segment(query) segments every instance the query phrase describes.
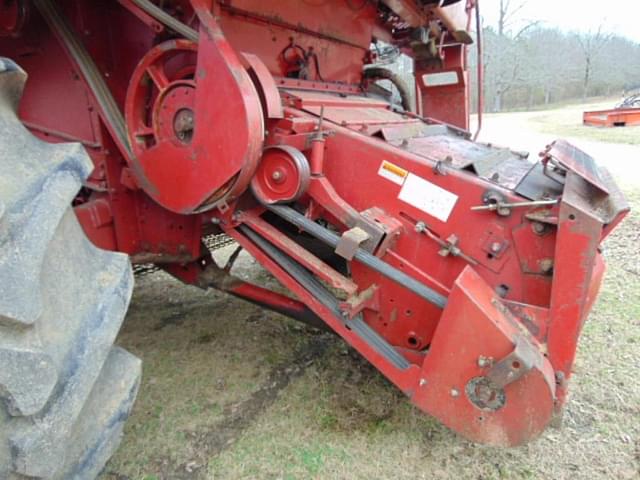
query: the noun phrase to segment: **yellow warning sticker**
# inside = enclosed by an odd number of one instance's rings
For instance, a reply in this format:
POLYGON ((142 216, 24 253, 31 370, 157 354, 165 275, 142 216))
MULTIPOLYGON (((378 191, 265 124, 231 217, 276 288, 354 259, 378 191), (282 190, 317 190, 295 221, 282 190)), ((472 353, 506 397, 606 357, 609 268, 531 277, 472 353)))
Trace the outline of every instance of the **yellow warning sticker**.
POLYGON ((409 173, 408 171, 388 161, 384 160, 381 165, 377 174, 399 185, 403 185, 403 184, 409 173))

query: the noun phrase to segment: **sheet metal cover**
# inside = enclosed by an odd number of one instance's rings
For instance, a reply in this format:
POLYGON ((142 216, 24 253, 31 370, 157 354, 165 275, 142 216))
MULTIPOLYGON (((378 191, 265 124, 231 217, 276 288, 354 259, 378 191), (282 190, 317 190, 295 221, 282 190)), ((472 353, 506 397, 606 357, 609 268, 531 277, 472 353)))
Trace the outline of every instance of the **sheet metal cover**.
POLYGON ((592 157, 578 148, 564 140, 557 140, 549 149, 547 155, 559 162, 562 166, 574 172, 591 184, 603 192, 609 194, 609 190, 605 185, 595 161, 592 157))

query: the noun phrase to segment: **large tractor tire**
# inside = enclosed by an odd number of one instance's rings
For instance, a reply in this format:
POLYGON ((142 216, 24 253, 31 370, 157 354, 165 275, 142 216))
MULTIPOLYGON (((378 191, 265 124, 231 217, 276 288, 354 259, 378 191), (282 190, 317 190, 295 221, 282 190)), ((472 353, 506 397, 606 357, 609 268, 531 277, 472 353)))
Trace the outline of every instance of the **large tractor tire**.
POLYGON ((141 371, 140 359, 113 345, 129 303, 134 281, 127 256, 98 249, 85 236, 70 205, 72 200, 92 169, 92 163, 80 144, 47 144, 32 136, 20 122, 16 113, 27 75, 12 61, 0 58, 0 479, 95 479, 114 452, 122 436, 123 425, 130 412, 138 389, 141 371))

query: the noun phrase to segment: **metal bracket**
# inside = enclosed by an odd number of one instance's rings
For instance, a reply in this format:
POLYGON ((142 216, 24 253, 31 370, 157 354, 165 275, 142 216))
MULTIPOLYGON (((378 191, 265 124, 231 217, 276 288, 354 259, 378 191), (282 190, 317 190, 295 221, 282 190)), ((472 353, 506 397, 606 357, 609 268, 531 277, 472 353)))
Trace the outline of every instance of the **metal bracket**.
POLYGON ((336 247, 335 252, 338 255, 350 261, 353 259, 361 244, 369 239, 371 236, 360 227, 354 227, 343 233, 336 247))
POLYGON ((358 294, 351 296, 344 301, 340 303, 339 307, 344 317, 352 319, 364 310, 367 309, 377 311, 379 311, 379 287, 373 284, 366 289, 358 294))
POLYGON ((512 352, 501 360, 492 365, 486 376, 496 387, 503 388, 519 379, 528 372, 535 367, 541 368, 543 363, 540 351, 533 346, 528 340, 522 336, 518 336, 515 348, 512 352))
POLYGON ((439 255, 443 257, 452 256, 461 258, 473 266, 478 265, 478 263, 475 259, 464 253, 458 245, 459 241, 458 237, 454 234, 450 235, 446 240, 444 240, 431 231, 427 225, 422 221, 418 221, 415 226, 415 232, 424 234, 429 238, 436 242, 440 246, 439 255))

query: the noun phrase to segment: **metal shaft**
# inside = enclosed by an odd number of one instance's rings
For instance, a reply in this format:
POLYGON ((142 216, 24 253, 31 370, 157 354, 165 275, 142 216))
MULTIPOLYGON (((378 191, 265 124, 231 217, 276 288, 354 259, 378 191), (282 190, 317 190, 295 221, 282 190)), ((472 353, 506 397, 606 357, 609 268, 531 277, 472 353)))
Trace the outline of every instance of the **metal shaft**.
MULTIPOLYGON (((429 287, 383 261, 379 258, 360 248, 359 247, 354 257, 358 261, 411 291, 439 308, 445 308, 447 301, 446 297, 438 293, 429 287)), ((337 246, 340 239, 339 235, 328 230, 307 218, 293 209, 289 207, 277 205, 271 205, 267 207, 279 216, 318 239, 334 248, 337 246)))

